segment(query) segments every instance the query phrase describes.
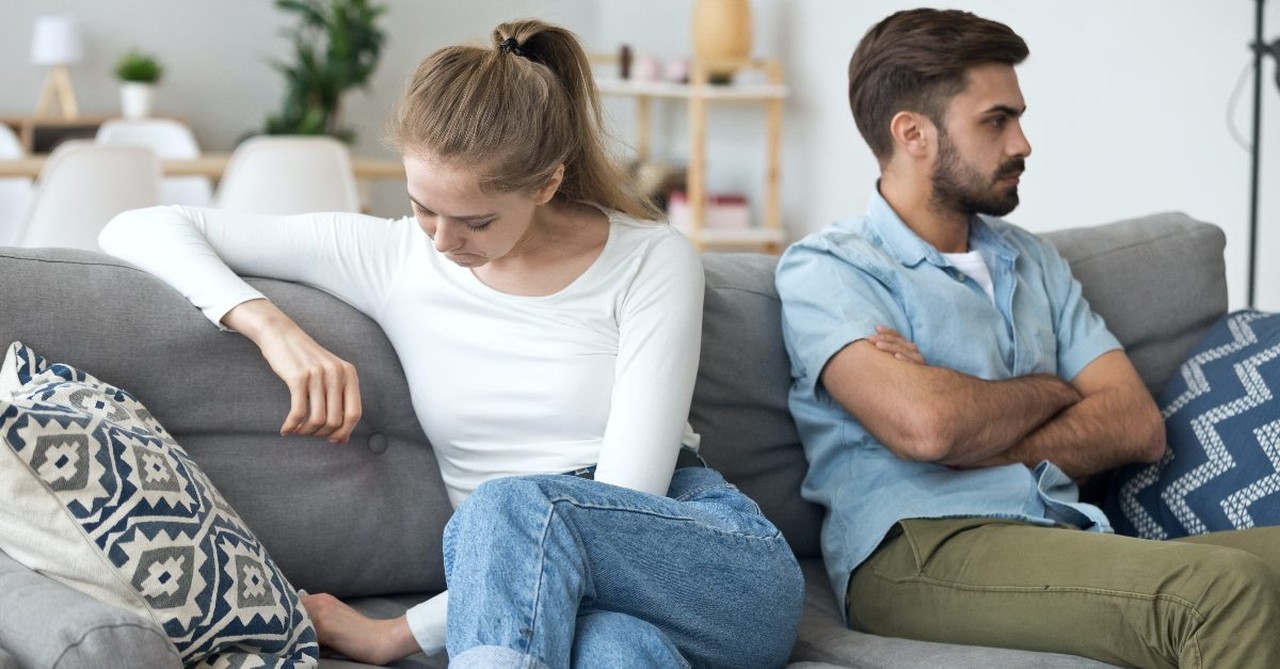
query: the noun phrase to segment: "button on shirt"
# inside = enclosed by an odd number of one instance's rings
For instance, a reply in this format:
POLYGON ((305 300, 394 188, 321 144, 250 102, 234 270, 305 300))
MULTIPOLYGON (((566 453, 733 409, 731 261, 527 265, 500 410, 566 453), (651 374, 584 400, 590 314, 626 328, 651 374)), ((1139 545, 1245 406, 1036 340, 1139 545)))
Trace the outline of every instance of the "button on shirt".
POLYGON ((876 325, 888 325, 916 344, 929 365, 945 367, 990 381, 1046 372, 1070 380, 1099 355, 1121 346, 1088 306, 1066 263, 1050 243, 999 219, 976 216, 970 221, 969 246, 981 255, 992 275, 994 304, 982 287, 909 229, 876 191, 865 217, 842 220, 790 247, 779 262, 776 279, 783 306, 783 331, 794 377, 789 400, 809 462, 802 495, 828 509, 822 532, 822 546, 833 589, 843 598, 851 571, 870 555, 896 521, 907 518, 1002 517, 1046 525, 1063 523, 1097 531, 1111 531, 1102 510, 1079 502, 1077 486, 1054 463, 1043 461, 1034 470, 1020 464, 963 471, 932 463, 898 459, 836 402, 819 381, 823 367, 845 346, 874 334, 876 325))

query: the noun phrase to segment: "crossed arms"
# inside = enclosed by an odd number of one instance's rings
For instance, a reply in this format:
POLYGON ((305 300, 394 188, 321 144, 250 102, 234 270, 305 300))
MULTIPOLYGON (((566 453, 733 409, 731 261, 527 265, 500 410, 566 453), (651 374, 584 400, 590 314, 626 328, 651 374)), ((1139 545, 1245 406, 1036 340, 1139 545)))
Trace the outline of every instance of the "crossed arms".
POLYGON ((903 459, 934 462, 957 468, 974 468, 1019 463, 1032 467, 1047 459, 1075 479, 1131 462, 1154 462, 1165 452, 1164 429, 1160 413, 1125 354, 1117 349, 1097 357, 1069 382, 1052 375, 1033 375, 998 381, 984 380, 943 367, 928 365, 914 344, 889 328, 881 327, 876 335, 853 342, 831 358, 821 373, 821 382, 834 399, 895 455, 903 459))

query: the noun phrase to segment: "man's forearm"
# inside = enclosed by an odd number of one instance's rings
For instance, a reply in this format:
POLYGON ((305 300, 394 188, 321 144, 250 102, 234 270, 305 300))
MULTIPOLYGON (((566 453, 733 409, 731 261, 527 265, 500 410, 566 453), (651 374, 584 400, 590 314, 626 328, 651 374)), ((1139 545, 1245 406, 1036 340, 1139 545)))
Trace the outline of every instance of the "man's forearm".
POLYGON ((944 367, 926 365, 914 346, 889 329, 874 337, 857 341, 834 356, 822 373, 822 382, 835 399, 898 458, 963 467, 976 466, 1010 449, 1047 421, 1082 398, 1077 388, 1052 375, 1033 375, 991 382, 944 367))
POLYGON ((1119 391, 1097 393, 1081 400, 1033 431, 990 464, 1018 462, 1031 466, 1048 459, 1074 479, 1087 476, 1128 463, 1149 461, 1162 450, 1164 440, 1163 425, 1159 420, 1152 420, 1148 408, 1139 404, 1133 396, 1119 391))
POLYGON ((934 429, 944 436, 944 446, 936 462, 957 467, 973 466, 1004 453, 1024 441, 1049 421, 1079 401, 1081 396, 1071 385, 1052 375, 1034 375, 999 381, 987 381, 947 370, 940 380, 939 397, 951 398, 941 404, 942 411, 933 418, 938 422, 934 429))

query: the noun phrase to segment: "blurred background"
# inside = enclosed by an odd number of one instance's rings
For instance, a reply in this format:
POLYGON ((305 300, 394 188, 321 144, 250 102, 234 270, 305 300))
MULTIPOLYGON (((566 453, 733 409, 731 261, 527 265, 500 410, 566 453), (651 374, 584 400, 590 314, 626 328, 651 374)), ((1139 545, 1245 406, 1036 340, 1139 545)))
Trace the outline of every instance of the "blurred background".
MULTIPOLYGON (((1228 277, 1233 308, 1245 302, 1250 187, 1251 77, 1255 3, 1193 0, 957 0, 950 5, 1007 23, 1027 40, 1032 54, 1018 72, 1029 108, 1023 123, 1034 149, 1022 182, 1022 205, 1008 218, 1035 232, 1097 223, 1175 209, 1219 225, 1227 232, 1228 277)), ((165 0, 7 0, 0 28, 0 117, 32 116, 49 68, 32 63, 33 27, 40 15, 74 15, 82 33, 83 55, 68 68, 81 115, 118 116, 122 99, 115 71, 123 54, 135 49, 151 55, 163 66, 152 113, 186 122, 205 151, 227 152, 282 110, 288 88, 284 74, 271 65, 293 62, 298 15, 266 0, 165 0)), ((842 217, 862 213, 877 174, 876 164, 855 130, 847 106, 845 71, 853 47, 868 27, 891 12, 916 5, 892 0, 750 0, 751 54, 780 63, 785 86, 779 168, 781 224, 790 241, 842 217)), ((693 0, 467 0, 384 0, 378 23, 386 38, 368 81, 341 96, 341 122, 348 131, 352 156, 396 160, 382 142, 384 122, 420 58, 438 47, 461 41, 487 42, 492 27, 505 20, 533 15, 574 29, 594 53, 616 55, 626 44, 633 64, 678 69, 691 55, 693 0)), ((760 224, 766 157, 761 107, 725 104, 708 109, 706 137, 708 191, 745 195, 755 226, 760 224)), ((1257 307, 1280 311, 1280 199, 1280 90, 1274 80, 1275 60, 1264 60, 1261 127, 1260 258, 1257 307)), ((686 102, 657 100, 651 110, 649 161, 679 169, 691 154, 686 102)), ((363 185, 367 211, 384 216, 407 215, 402 183, 381 178, 363 185)), ((636 100, 623 94, 605 97, 612 130, 623 145, 636 145, 636 100)), ((1264 35, 1273 40, 1280 32, 1280 10, 1273 4, 1264 11, 1264 35)), ((617 64, 603 63, 596 72, 605 77, 617 76, 617 64)))

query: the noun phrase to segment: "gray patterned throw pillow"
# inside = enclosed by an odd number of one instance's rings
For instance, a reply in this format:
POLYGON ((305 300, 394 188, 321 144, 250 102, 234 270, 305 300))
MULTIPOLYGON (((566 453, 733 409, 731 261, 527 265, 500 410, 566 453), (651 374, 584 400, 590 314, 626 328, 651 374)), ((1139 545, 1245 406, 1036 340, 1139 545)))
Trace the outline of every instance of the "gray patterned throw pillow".
POLYGON ((164 631, 187 667, 313 667, 319 663, 315 631, 296 593, 249 529, 196 464, 134 396, 65 364, 51 364, 20 343, 10 345, 0 371, 0 440, 0 548, 13 559, 68 586, 142 616, 164 631))

